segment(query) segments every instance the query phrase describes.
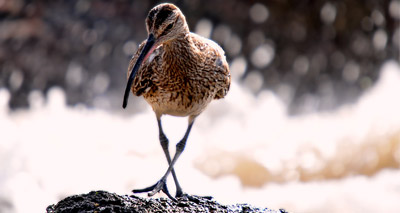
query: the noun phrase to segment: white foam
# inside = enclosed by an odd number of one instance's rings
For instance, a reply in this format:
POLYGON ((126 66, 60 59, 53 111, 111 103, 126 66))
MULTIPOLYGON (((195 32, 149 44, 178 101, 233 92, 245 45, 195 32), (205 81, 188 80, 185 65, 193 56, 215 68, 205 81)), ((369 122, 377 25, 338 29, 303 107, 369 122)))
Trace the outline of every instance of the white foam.
MULTIPOLYGON (((318 112, 305 115, 290 117, 286 114, 286 106, 270 91, 262 91, 256 97, 247 89, 235 82, 225 100, 213 102, 205 112, 197 119, 184 152, 176 166, 177 174, 185 191, 196 194, 211 195, 226 203, 245 202, 266 207, 283 208, 296 212, 375 212, 383 210, 390 212, 398 210, 400 193, 398 181, 400 173, 398 169, 388 171, 389 166, 399 168, 400 150, 392 150, 400 145, 400 100, 398 95, 400 90, 400 68, 397 62, 389 61, 383 67, 377 84, 354 104, 344 106, 332 112, 318 112), (366 176, 371 169, 373 176, 366 176)), ((106 190, 126 194, 132 189, 148 186, 159 179, 168 165, 158 141, 158 131, 155 118, 149 106, 145 112, 127 117, 101 110, 82 107, 66 107, 64 92, 58 88, 51 90, 47 104, 37 92, 30 95, 33 108, 9 113, 8 106, 9 93, 5 89, 0 90, 0 198, 6 199, 16 207, 12 212, 42 212, 48 204, 54 203, 63 197, 77 193, 85 193, 91 190, 106 190)), ((165 116, 163 120, 164 129, 171 142, 171 153, 174 149, 174 145, 184 134, 187 123, 186 119, 165 116)), ((169 186, 173 192, 173 183, 170 178, 169 186)))

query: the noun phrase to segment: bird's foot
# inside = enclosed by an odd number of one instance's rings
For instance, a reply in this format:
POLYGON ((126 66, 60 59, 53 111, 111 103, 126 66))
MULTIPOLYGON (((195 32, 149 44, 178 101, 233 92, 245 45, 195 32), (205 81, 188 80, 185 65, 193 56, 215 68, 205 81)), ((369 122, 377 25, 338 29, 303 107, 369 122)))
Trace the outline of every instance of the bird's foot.
POLYGON ((177 198, 182 197, 185 195, 179 185, 179 188, 177 188, 175 197, 177 198))
POLYGON ((214 198, 211 196, 203 196, 191 195, 184 193, 183 192, 179 198, 181 200, 187 200, 189 201, 198 203, 200 200, 204 200, 204 199, 208 200, 212 200, 214 198))
POLYGON ((146 188, 140 189, 136 189, 131 192, 135 193, 139 193, 148 192, 148 196, 150 197, 161 191, 165 193, 171 200, 176 201, 177 201, 169 192, 166 184, 166 180, 163 178, 160 180, 155 184, 146 188))

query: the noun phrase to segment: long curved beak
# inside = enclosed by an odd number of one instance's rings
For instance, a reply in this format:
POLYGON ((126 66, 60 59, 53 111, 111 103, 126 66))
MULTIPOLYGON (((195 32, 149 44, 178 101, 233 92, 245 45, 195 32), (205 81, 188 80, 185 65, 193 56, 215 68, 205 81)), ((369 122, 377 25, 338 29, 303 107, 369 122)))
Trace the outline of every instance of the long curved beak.
POLYGON ((129 76, 125 91, 123 103, 123 108, 126 108, 128 101, 130 90, 134 79, 136 74, 140 67, 145 57, 155 44, 155 39, 153 34, 149 34, 145 45, 136 62, 132 70, 131 71, 130 76, 129 76))

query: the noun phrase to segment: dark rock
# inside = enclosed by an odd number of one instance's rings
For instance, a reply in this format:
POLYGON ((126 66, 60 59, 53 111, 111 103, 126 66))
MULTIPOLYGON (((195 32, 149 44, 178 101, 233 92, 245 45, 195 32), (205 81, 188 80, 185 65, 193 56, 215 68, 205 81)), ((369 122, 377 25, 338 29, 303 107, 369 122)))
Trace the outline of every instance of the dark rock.
POLYGON ((103 191, 93 191, 87 194, 75 195, 66 198, 55 204, 48 206, 46 210, 47 213, 84 212, 100 212, 104 213, 109 212, 259 212, 278 213, 287 212, 282 209, 278 210, 271 210, 273 209, 255 207, 247 204, 225 205, 220 204, 216 201, 209 198, 192 195, 188 197, 178 198, 177 202, 164 198, 159 198, 155 199, 151 198, 144 198, 133 195, 120 195, 103 191))

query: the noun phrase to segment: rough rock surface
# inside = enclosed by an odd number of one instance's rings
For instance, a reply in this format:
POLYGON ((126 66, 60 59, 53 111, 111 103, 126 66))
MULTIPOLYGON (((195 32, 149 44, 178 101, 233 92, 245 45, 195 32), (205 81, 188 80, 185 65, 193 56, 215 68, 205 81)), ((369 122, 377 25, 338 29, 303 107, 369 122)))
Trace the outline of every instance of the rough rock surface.
POLYGON ((151 198, 143 198, 132 195, 117 195, 117 194, 104 191, 93 191, 87 194, 75 195, 66 198, 55 204, 48 206, 46 210, 48 213, 69 212, 254 212, 277 213, 282 213, 287 212, 282 209, 278 210, 274 210, 266 208, 260 208, 248 205, 249 204, 224 205, 220 204, 214 200, 211 200, 203 197, 195 196, 190 196, 190 199, 186 198, 179 198, 178 203, 166 198, 159 198, 155 199, 151 198))

